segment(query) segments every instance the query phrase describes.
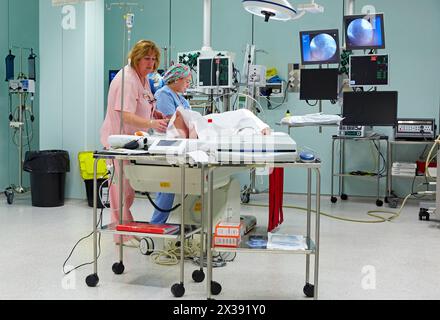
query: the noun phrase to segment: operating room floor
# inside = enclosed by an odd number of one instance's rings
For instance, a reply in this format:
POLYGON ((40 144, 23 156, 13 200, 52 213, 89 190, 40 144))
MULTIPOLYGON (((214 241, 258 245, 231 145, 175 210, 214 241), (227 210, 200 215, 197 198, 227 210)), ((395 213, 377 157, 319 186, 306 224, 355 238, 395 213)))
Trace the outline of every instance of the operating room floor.
MULTIPOLYGON (((142 255, 137 248, 125 248, 124 253, 125 272, 121 275, 112 274, 111 265, 118 260, 118 252, 111 235, 103 235, 101 242, 102 252, 98 263, 99 285, 92 289, 85 284, 85 277, 94 271, 92 265, 85 266, 64 277, 62 266, 74 244, 82 237, 90 233, 92 226, 92 210, 87 206, 86 201, 68 200, 62 208, 39 208, 30 206, 30 198, 16 199, 12 205, 7 205, 5 198, 0 197, 0 218, 2 245, 0 268, 0 299, 129 299, 138 300, 175 299, 170 292, 171 285, 179 281, 179 266, 160 266, 153 263, 150 257, 142 255)), ((347 299, 440 299, 440 218, 431 214, 431 221, 419 221, 418 216, 418 202, 410 201, 397 219, 391 222, 379 223, 356 223, 321 217, 319 277, 319 298, 332 300, 347 299)), ((241 253, 225 267, 214 268, 214 280, 222 284, 223 290, 215 299, 241 300, 278 299, 306 299, 302 292, 305 281, 305 256, 301 254, 241 253)), ((377 209, 372 198, 357 198, 331 205, 328 196, 322 196, 322 211, 339 216, 365 220, 374 219, 366 215, 366 211, 377 209)), ((206 281, 196 284, 191 278, 191 272, 197 268, 190 260, 185 265, 185 296, 179 299, 206 299, 206 281)), ((305 212, 285 209, 282 230, 296 234, 305 233, 305 212)), ((74 266, 92 260, 92 242, 90 237, 78 246, 68 264, 74 266)), ((136 219, 148 219, 152 210, 146 199, 136 199, 133 211, 136 219)), ((241 213, 255 215, 259 225, 267 225, 267 208, 244 206, 241 213)), ((305 197, 298 195, 285 195, 285 204, 305 206, 305 197)), ((267 202, 267 194, 251 195, 251 202, 267 202)))

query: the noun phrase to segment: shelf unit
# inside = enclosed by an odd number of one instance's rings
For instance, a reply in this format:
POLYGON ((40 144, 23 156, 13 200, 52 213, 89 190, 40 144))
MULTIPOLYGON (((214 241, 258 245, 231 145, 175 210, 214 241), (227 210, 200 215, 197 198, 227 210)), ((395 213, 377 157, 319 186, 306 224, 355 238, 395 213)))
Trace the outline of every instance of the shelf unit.
MULTIPOLYGON (((419 141, 395 140, 389 142, 388 155, 388 181, 389 179, 387 194, 387 198, 393 197, 393 179, 405 179, 409 180, 422 178, 426 179, 425 175, 413 175, 415 176, 398 175, 392 174, 392 170, 391 170, 393 162, 395 156, 394 153, 395 149, 399 146, 405 145, 416 146, 431 146, 436 142, 431 140, 419 141)), ((429 181, 434 181, 436 177, 434 177, 429 181)))
MULTIPOLYGON (((336 204, 337 200, 334 193, 334 178, 339 177, 339 192, 338 194, 342 200, 347 200, 348 196, 344 192, 344 178, 351 178, 376 179, 377 183, 377 191, 376 206, 382 206, 383 202, 380 198, 380 180, 384 177, 386 180, 386 190, 388 190, 389 172, 389 167, 386 166, 386 175, 380 175, 380 154, 378 151, 378 163, 376 173, 376 175, 356 175, 345 173, 345 145, 346 141, 351 141, 355 142, 360 141, 375 141, 379 142, 379 149, 381 141, 386 144, 387 165, 389 163, 388 156, 390 147, 389 146, 388 136, 375 134, 370 136, 358 138, 340 136, 336 135, 332 135, 332 152, 331 175, 331 202, 336 204), (339 173, 335 173, 335 142, 338 141, 340 146, 339 169, 339 173)), ((385 193, 384 199, 387 203, 387 198, 385 193)))

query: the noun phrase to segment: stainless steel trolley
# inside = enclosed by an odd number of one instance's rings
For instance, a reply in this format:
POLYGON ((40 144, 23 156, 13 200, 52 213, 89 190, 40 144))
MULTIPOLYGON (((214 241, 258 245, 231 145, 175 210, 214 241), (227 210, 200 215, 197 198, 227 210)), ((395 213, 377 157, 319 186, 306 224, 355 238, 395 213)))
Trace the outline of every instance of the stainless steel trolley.
MULTIPOLYGON (((212 295, 216 295, 220 293, 222 289, 221 285, 217 282, 213 280, 212 271, 213 267, 212 262, 212 251, 226 251, 241 252, 264 253, 306 254, 306 266, 305 285, 303 289, 304 294, 308 297, 318 298, 319 252, 320 216, 320 194, 321 190, 320 163, 273 163, 269 167, 296 168, 303 168, 307 169, 308 176, 307 185, 307 219, 306 236, 307 246, 306 250, 289 250, 267 249, 257 249, 246 246, 246 241, 242 240, 240 248, 213 247, 212 235, 207 237, 207 245, 208 249, 207 256, 207 298, 211 299, 212 295), (312 178, 312 171, 315 171, 316 180, 315 237, 314 242, 311 237, 311 230, 312 194, 311 190, 312 178), (310 284, 310 255, 314 254, 314 284, 310 284)), ((215 168, 222 165, 209 165, 208 169, 208 221, 207 230, 212 230, 213 202, 213 188, 214 174, 215 168)), ((269 166, 267 164, 248 164, 247 167, 252 168, 269 166)), ((232 165, 223 165, 229 168, 232 165)))
MULTIPOLYGON (((348 199, 348 195, 344 193, 344 178, 349 177, 353 177, 357 178, 361 177, 365 178, 365 176, 352 175, 345 172, 345 145, 346 141, 378 141, 380 146, 380 141, 385 141, 386 145, 386 157, 388 158, 389 143, 388 136, 380 135, 375 135, 367 137, 359 138, 348 137, 333 135, 332 138, 331 184, 331 202, 336 204, 337 200, 334 193, 334 177, 339 177, 339 195, 343 201, 348 199), (334 173, 335 161, 335 142, 339 140, 340 150, 339 173, 337 174, 334 173)), ((388 186, 389 181, 388 178, 388 164, 389 162, 387 158, 385 168, 387 172, 383 175, 380 174, 380 154, 378 151, 378 159, 377 172, 375 177, 377 184, 377 191, 376 206, 382 206, 383 202, 380 198, 380 179, 384 177, 386 181, 386 190, 385 195, 388 191, 389 187, 388 186)), ((384 197, 386 203, 387 201, 386 194, 384 197)))
MULTIPOLYGON (((102 225, 102 219, 100 225, 98 225, 97 208, 97 175, 96 177, 98 159, 110 159, 119 161, 120 175, 119 180, 122 181, 124 174, 124 165, 123 161, 127 160, 132 161, 140 160, 145 161, 150 165, 170 166, 164 156, 153 156, 145 154, 120 154, 113 152, 102 151, 94 153, 94 179, 93 188, 94 192, 93 205, 93 273, 87 276, 86 282, 89 287, 95 287, 99 281, 97 266, 97 234, 115 234, 120 235, 119 254, 119 261, 113 264, 112 269, 115 274, 122 274, 125 268, 123 262, 123 251, 122 236, 126 235, 155 238, 184 239, 189 237, 197 233, 201 234, 201 243, 204 243, 203 238, 202 226, 185 225, 184 221, 185 203, 185 170, 189 166, 182 161, 172 165, 180 167, 181 171, 181 218, 180 233, 168 234, 141 233, 121 231, 116 230, 114 224, 102 225)), ((175 297, 179 297, 183 296, 185 292, 184 283, 184 246, 180 245, 180 282, 173 284, 171 288, 171 292, 175 297)), ((202 282, 205 277, 203 270, 203 246, 201 246, 200 259, 200 269, 193 272, 192 277, 195 282, 202 282)), ((119 182, 119 191, 120 197, 119 210, 120 224, 123 223, 122 217, 123 201, 123 184, 119 182)), ((203 174, 201 180, 202 188, 204 185, 203 174)), ((202 205, 204 194, 202 191, 202 205)))

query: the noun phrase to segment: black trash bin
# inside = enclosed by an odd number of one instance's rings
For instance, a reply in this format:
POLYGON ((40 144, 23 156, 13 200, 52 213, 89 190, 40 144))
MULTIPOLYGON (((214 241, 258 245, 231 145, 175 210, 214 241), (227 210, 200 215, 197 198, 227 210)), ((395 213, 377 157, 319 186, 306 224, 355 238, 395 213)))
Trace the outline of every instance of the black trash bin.
POLYGON ((66 172, 70 172, 70 164, 68 152, 63 150, 43 150, 41 151, 30 151, 26 152, 23 167, 24 171, 30 172, 31 194, 32 206, 41 207, 56 207, 64 205, 65 183, 66 172))
MULTIPOLYGON (((100 192, 99 191, 99 196, 97 199, 97 208, 101 209, 104 208, 109 208, 110 206, 109 202, 107 200, 108 197, 104 194, 108 193, 108 180, 106 179, 97 179, 97 187, 100 192)), ((86 193, 89 207, 93 207, 93 178, 92 180, 88 179, 89 180, 84 180, 86 188, 86 193)))

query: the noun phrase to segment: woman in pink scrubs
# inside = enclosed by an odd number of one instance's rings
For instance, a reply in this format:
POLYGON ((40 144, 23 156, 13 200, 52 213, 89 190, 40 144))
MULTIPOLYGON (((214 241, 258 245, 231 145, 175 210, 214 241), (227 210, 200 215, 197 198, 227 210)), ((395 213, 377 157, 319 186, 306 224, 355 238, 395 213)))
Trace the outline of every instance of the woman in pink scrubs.
MULTIPOLYGON (((124 67, 124 82, 122 87, 122 70, 120 70, 112 81, 109 90, 108 96, 107 113, 101 131, 101 142, 105 148, 109 148, 108 139, 109 135, 122 134, 132 135, 137 131, 147 131, 151 128, 159 132, 165 132, 168 124, 168 119, 160 112, 155 109, 155 100, 151 91, 147 75, 157 70, 160 63, 160 51, 156 44, 147 40, 140 40, 132 49, 129 55, 129 64, 124 67), (121 126, 121 114, 122 116, 122 129, 121 126), (123 92, 123 102, 122 99, 122 90, 123 92)), ((114 164, 115 173, 109 191, 112 223, 119 223, 119 167, 116 160, 114 164)), ((124 197, 123 206, 123 221, 134 221, 130 209, 136 194, 126 178, 123 182, 124 197)), ((119 236, 115 236, 115 242, 119 241, 119 236)), ((130 237, 124 237, 125 242, 130 237)))

